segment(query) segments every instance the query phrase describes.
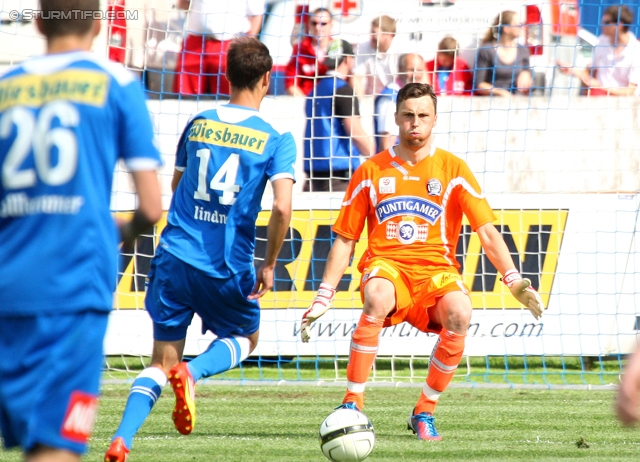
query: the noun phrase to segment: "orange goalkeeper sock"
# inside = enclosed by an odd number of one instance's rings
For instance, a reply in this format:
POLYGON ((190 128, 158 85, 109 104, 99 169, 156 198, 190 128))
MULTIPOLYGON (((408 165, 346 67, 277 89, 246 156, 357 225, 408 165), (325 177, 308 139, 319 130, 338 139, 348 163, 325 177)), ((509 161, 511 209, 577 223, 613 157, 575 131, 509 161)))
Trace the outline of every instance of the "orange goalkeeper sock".
POLYGON ((364 385, 367 381, 378 350, 379 336, 384 320, 375 318, 362 313, 359 322, 354 331, 352 337, 349 360, 347 367, 347 378, 349 382, 348 388, 343 403, 351 401, 355 403, 361 410, 364 406, 364 385))
POLYGON ((448 386, 460 362, 464 349, 464 345, 466 334, 461 335, 450 331, 442 331, 430 358, 429 369, 428 375, 424 386, 416 407, 415 413, 428 412, 433 413, 440 395, 448 386))

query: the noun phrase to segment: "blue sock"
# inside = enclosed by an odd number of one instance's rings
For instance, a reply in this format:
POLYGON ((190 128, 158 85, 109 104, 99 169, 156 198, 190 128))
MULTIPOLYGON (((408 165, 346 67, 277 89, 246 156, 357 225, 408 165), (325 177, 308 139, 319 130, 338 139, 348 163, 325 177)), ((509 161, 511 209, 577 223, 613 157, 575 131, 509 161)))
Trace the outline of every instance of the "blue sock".
POLYGON ((250 344, 249 340, 245 337, 236 337, 224 338, 214 340, 206 351, 199 355, 187 364, 189 370, 195 382, 204 377, 209 377, 214 375, 231 369, 235 367, 248 356, 250 344))
POLYGON ((113 438, 122 437, 127 448, 131 449, 133 438, 146 419, 161 393, 164 386, 167 382, 167 378, 164 372, 160 369, 156 367, 150 367, 143 370, 137 377, 132 384, 121 422, 113 438))

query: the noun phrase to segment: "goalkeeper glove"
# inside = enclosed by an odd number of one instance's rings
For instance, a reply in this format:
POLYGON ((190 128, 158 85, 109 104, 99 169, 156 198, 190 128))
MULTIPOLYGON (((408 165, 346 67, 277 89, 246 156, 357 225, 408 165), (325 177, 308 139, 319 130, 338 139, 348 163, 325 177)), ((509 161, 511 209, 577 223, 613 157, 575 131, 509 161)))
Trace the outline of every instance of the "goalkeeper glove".
POLYGON ((521 274, 515 269, 511 269, 504 274, 502 280, 509 289, 512 295, 523 305, 529 310, 536 319, 540 319, 545 309, 544 303, 538 293, 531 285, 531 281, 526 278, 522 278, 521 274))
POLYGON ((324 314, 331 306, 331 303, 335 295, 335 289, 326 283, 321 283, 317 294, 308 310, 303 315, 301 325, 300 333, 302 341, 306 344, 310 339, 310 334, 311 324, 324 314))

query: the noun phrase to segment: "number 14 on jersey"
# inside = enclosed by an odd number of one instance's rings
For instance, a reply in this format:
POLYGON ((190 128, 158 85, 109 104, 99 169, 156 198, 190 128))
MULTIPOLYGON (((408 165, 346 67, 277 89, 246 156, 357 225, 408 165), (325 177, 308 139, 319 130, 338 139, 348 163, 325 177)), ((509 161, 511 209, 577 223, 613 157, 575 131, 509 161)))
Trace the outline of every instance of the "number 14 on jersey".
MULTIPOLYGON (((240 186, 235 183, 240 162, 240 154, 232 153, 213 176, 208 186, 212 190, 222 192, 218 197, 220 205, 233 205, 236 199, 236 195, 240 190, 240 186)), ((210 149, 205 148, 196 151, 196 155, 200 160, 198 171, 198 184, 197 189, 194 193, 194 198, 201 200, 210 201, 211 197, 207 188, 207 177, 211 153, 210 149)))

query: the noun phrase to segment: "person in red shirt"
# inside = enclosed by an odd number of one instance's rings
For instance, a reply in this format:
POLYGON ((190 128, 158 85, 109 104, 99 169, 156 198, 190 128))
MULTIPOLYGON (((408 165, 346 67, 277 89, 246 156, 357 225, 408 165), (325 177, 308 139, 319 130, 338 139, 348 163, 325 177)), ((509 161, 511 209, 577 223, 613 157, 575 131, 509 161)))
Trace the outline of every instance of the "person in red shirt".
POLYGON ((332 40, 331 36, 332 18, 329 10, 325 8, 318 8, 312 12, 308 25, 310 33, 294 46, 293 52, 285 71, 285 89, 288 94, 295 96, 307 96, 314 87, 316 77, 325 75, 327 70, 324 62, 328 48, 332 40))
POLYGON ((178 0, 176 6, 178 10, 188 10, 185 27, 187 35, 184 41, 182 51, 178 57, 175 70, 175 77, 173 81, 173 93, 183 95, 214 95, 229 97, 230 93, 229 84, 225 76, 227 55, 233 37, 244 35, 254 36, 259 33, 265 9, 264 0, 236 0, 232 2, 225 2, 206 0, 178 0))
POLYGON ((458 56, 458 42, 452 36, 447 36, 440 41, 435 59, 426 63, 426 67, 427 73, 436 95, 470 95, 473 87, 473 72, 462 58, 458 56))

